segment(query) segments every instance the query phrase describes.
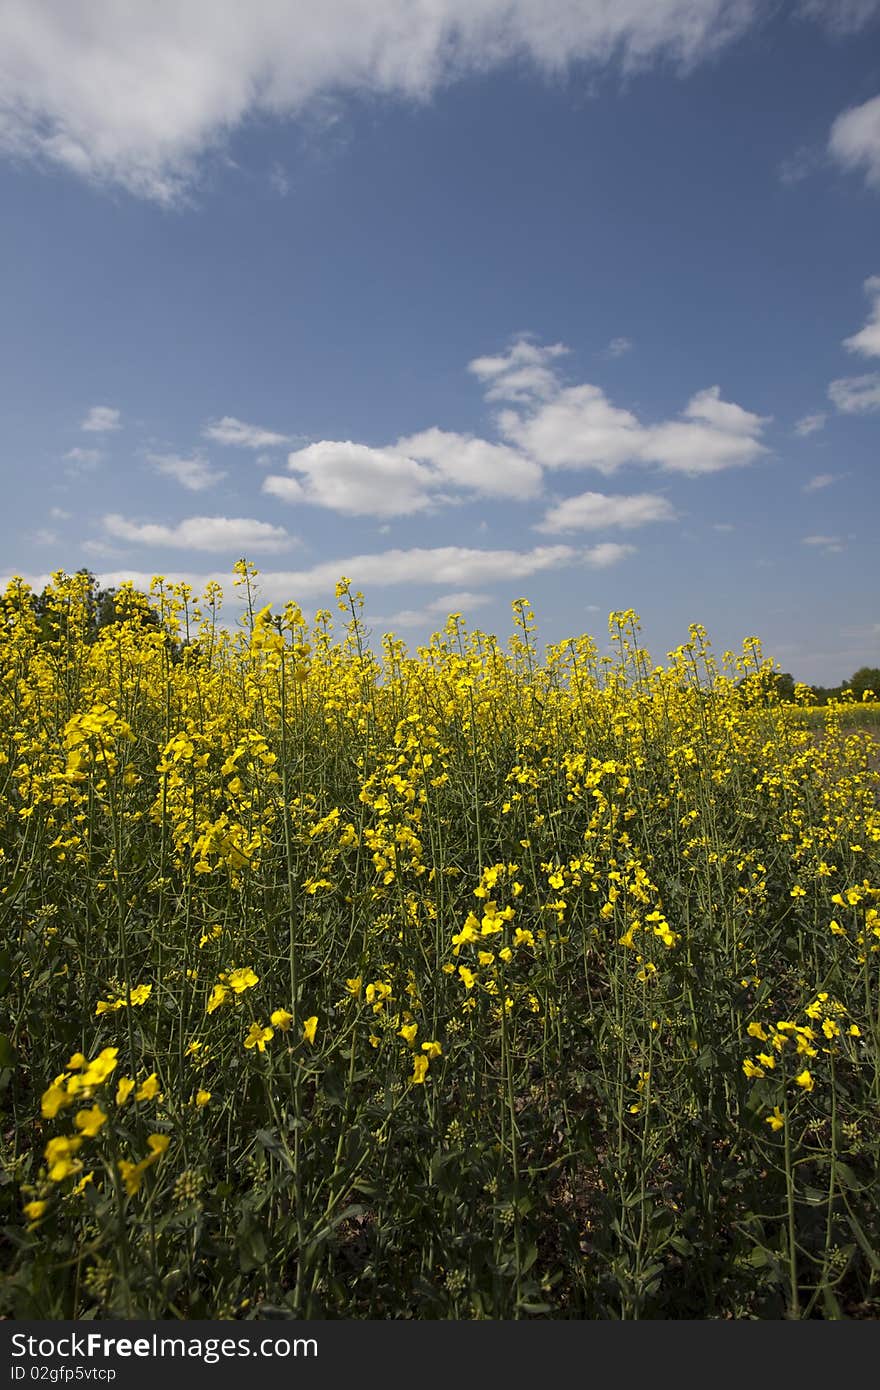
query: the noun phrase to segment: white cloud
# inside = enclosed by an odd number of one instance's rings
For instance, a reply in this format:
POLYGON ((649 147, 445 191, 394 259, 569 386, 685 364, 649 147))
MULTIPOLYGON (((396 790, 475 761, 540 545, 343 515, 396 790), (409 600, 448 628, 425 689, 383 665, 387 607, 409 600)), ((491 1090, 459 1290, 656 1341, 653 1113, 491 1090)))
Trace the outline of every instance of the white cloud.
POLYGON ((880 276, 872 276, 864 281, 864 289, 867 295, 874 299, 868 320, 864 327, 854 335, 843 340, 843 344, 849 351, 859 353, 865 356, 880 356, 880 276))
POLYGON ((226 416, 218 421, 208 423, 202 430, 203 436, 223 445, 256 449, 264 449, 284 445, 290 442, 289 436, 281 434, 243 422, 234 417, 226 416))
POLYGON ((114 431, 121 428, 120 410, 106 406, 93 406, 81 423, 80 427, 83 431, 100 433, 114 431))
POLYGON ((157 473, 172 478, 189 491, 197 492, 205 490, 226 477, 226 472, 212 467, 206 458, 199 454, 186 458, 175 455, 161 455, 150 453, 147 459, 157 473))
POLYGON ((694 394, 679 420, 645 426, 632 412, 612 405, 600 387, 586 384, 563 389, 552 399, 526 412, 509 409, 500 412, 498 424, 503 435, 547 468, 592 468, 607 474, 628 463, 657 464, 666 470, 697 475, 751 462, 767 451, 758 438, 767 420, 721 398, 718 385, 694 394))
MULTIPOLYGON (((488 594, 450 587, 462 584, 510 583, 539 573, 582 564, 599 569, 616 563, 632 552, 633 547, 606 542, 586 550, 566 545, 543 546, 527 551, 505 550, 483 550, 452 546, 434 548, 396 549, 374 554, 347 556, 300 571, 261 570, 256 583, 262 600, 277 605, 293 599, 303 602, 313 598, 329 598, 342 575, 350 578, 355 588, 367 589, 419 585, 442 586, 445 592, 425 607, 434 616, 462 610, 490 601, 488 594)), ((220 583, 227 597, 235 603, 236 593, 229 570, 174 571, 172 579, 189 584, 196 593, 202 593, 209 580, 220 583)), ((101 587, 117 587, 127 581, 146 593, 157 570, 136 570, 127 566, 97 575, 101 587)), ((41 590, 50 576, 24 576, 34 589, 41 590)), ((112 547, 105 546, 104 554, 112 554, 112 547)), ((97 553, 100 542, 92 548, 97 553)))
MULTIPOLYGON (((332 596, 336 582, 344 575, 350 578, 354 588, 367 589, 416 585, 435 585, 449 590, 451 586, 514 581, 542 572, 583 563, 601 567, 623 556, 609 553, 600 545, 587 552, 568 545, 541 546, 529 551, 475 549, 455 546, 432 548, 396 549, 335 559, 300 571, 261 571, 257 583, 264 602, 283 603, 292 598, 301 601, 332 596)), ((234 594, 230 573, 214 572, 175 574, 174 578, 188 583, 199 593, 211 578, 220 583, 228 595, 234 594)), ((138 589, 149 590, 152 572, 121 569, 99 577, 105 588, 130 579, 138 589)), ((430 606, 434 615, 447 605, 439 602, 430 606)), ((457 589, 444 595, 445 599, 463 597, 457 589)), ((629 551, 629 547, 611 547, 611 551, 629 551)))
POLYGON ((593 467, 603 472, 611 472, 620 465, 638 458, 645 434, 637 418, 630 412, 611 405, 601 388, 586 384, 561 390, 554 398, 528 415, 511 409, 502 411, 497 422, 502 434, 547 467, 593 467))
POLYGON ((608 358, 617 358, 632 350, 633 344, 631 340, 623 335, 612 339, 604 350, 603 355, 608 358))
POLYGON ((782 161, 779 166, 779 175, 782 182, 789 186, 797 185, 812 174, 821 164, 824 158, 824 153, 811 146, 802 146, 791 156, 782 161))
MULTIPOLYGON (((457 546, 432 548, 402 549, 344 557, 298 571, 260 571, 258 583, 261 594, 274 603, 332 595, 336 582, 343 576, 349 577, 354 587, 363 589, 417 584, 445 586, 462 582, 485 583, 525 578, 537 573, 590 561, 591 552, 566 545, 538 547, 529 551, 471 549, 457 546)), ((213 571, 174 575, 200 590, 209 579, 215 579, 232 592, 232 580, 228 573, 213 571)), ((105 584, 122 582, 127 577, 138 587, 148 589, 153 574, 146 571, 119 570, 112 576, 101 577, 105 584)), ((602 555, 605 564, 610 558, 602 555)))
POLYGON ((731 523, 725 522, 714 523, 712 529, 720 533, 730 533, 735 530, 735 526, 731 523))
POLYGON ((272 166, 269 175, 269 182, 274 191, 282 198, 287 196, 291 189, 291 182, 286 170, 280 162, 276 161, 272 166))
POLYGON ((803 438, 823 429, 827 419, 826 413, 822 412, 816 412, 805 416, 798 420, 794 427, 794 432, 803 438))
POLYGON ((575 564, 583 560, 586 553, 568 545, 540 546, 529 551, 485 550, 454 546, 432 548, 392 549, 377 553, 356 555, 325 562, 301 571, 266 573, 260 575, 261 590, 275 601, 332 593, 336 582, 343 575, 351 577, 354 587, 361 589, 419 584, 449 586, 464 584, 482 584, 528 577, 534 574, 575 564))
POLYGON ((815 475, 803 486, 803 492, 812 492, 821 490, 833 484, 837 479, 839 475, 827 473, 815 475))
POLYGON ((485 497, 503 497, 526 501, 538 495, 541 489, 542 473, 538 464, 511 448, 467 435, 442 430, 436 427, 399 440, 395 448, 434 467, 441 482, 466 489, 485 497))
POLYGON ((836 536, 818 535, 812 535, 802 538, 802 544, 812 547, 820 549, 828 553, 840 553, 844 548, 843 544, 840 538, 836 536))
POLYGON ((716 385, 699 392, 693 397, 683 413, 685 417, 703 422, 719 430, 735 435, 750 436, 758 432, 767 420, 751 413, 736 404, 722 401, 720 395, 720 387, 716 385))
POLYGON ((873 412, 880 409, 880 373, 870 373, 861 376, 837 379, 831 382, 828 388, 828 395, 837 409, 846 414, 873 412))
POLYGON ((460 76, 525 57, 549 75, 580 61, 603 67, 614 63, 630 73, 665 58, 684 71, 734 41, 763 10, 758 0, 619 0, 615 3, 574 3, 570 0, 380 0, 368 6, 359 0, 252 0, 245 6, 233 0, 153 0, 149 5, 107 0, 7 0, 0 9, 0 149, 64 168, 90 181, 120 184, 134 194, 168 204, 180 200, 198 175, 201 161, 249 117, 297 117, 320 105, 327 96, 356 92, 423 99, 460 76))
POLYGON ((880 0, 800 0, 800 12, 808 18, 815 19, 836 35, 847 35, 856 32, 880 14, 880 0))
POLYGON ((591 568, 606 568, 616 564, 629 555, 635 552, 635 547, 631 545, 612 542, 603 542, 590 548, 583 553, 584 562, 591 568))
POLYGON ((459 492, 527 501, 540 493, 542 474, 539 465, 510 447, 434 427, 378 449, 349 441, 320 441, 288 455, 290 476, 271 474, 263 482, 263 491, 291 503, 313 503, 344 514, 383 517, 412 515, 443 503, 451 503, 459 492))
POLYGON ((850 108, 837 117, 832 126, 829 141, 829 151, 834 159, 847 171, 864 171, 867 185, 880 188, 880 94, 858 106, 850 108))
POLYGON ((287 548, 296 541, 281 527, 253 519, 198 516, 186 519, 174 526, 150 523, 135 523, 118 514, 109 514, 103 517, 104 530, 110 538, 132 543, 206 551, 235 550, 240 556, 252 552, 275 551, 287 548))
POLYGON ((383 517, 414 514, 431 506, 431 487, 435 480, 432 471, 411 458, 387 448, 379 449, 347 441, 321 441, 289 454, 288 467, 303 478, 269 475, 263 482, 263 491, 289 502, 311 502, 348 515, 369 515, 383 517))
POLYGON ((53 546, 57 544, 58 540, 58 536, 56 532, 48 528, 39 528, 32 533, 30 538, 33 544, 44 546, 53 546))
POLYGON ((504 354, 474 358, 467 367, 484 385, 486 400, 529 401, 553 397, 560 388, 558 376, 549 364, 557 358, 568 353, 569 349, 560 343, 540 347, 521 336, 504 354))
POLYGON ((50 507, 50 516, 52 520, 60 521, 69 520, 71 517, 71 513, 62 508, 57 506, 50 507))
POLYGON ((73 466, 67 471, 74 475, 94 470, 103 457, 102 452, 96 449, 88 449, 77 446, 65 452, 64 459, 69 461, 73 466))
POLYGON ((574 530, 598 530, 616 526, 626 529, 633 529, 652 522, 674 520, 676 514, 667 499, 654 494, 610 495, 594 492, 587 492, 566 499, 548 510, 543 520, 534 529, 548 534, 574 530))
POLYGON ((400 628, 428 626, 440 617, 446 618, 453 613, 460 613, 466 617, 471 612, 492 602, 492 595, 465 591, 445 594, 431 601, 419 609, 405 609, 399 611, 386 620, 376 620, 385 623, 393 629, 400 628))

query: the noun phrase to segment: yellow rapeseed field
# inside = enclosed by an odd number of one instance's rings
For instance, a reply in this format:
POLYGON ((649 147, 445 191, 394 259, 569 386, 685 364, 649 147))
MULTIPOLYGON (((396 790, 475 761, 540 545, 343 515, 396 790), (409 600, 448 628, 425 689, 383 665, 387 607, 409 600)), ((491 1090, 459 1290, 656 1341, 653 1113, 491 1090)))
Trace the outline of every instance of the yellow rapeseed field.
POLYGON ((344 618, 262 606, 255 568, 240 561, 235 574, 246 616, 229 630, 219 623, 220 595, 156 579, 149 599, 123 588, 113 623, 89 632, 87 576, 55 576, 40 614, 27 584, 14 579, 0 602, 0 881, 0 1040, 5 1278, 0 1312, 12 1316, 436 1318, 875 1317, 880 1313, 880 825, 876 742, 833 705, 818 738, 799 709, 773 703, 758 640, 716 662, 700 626, 659 666, 642 650, 633 612, 611 614, 612 658, 584 635, 540 651, 528 602, 514 603, 514 637, 504 645, 456 617, 413 655, 392 635, 371 649, 359 597, 343 579, 336 592, 344 618))

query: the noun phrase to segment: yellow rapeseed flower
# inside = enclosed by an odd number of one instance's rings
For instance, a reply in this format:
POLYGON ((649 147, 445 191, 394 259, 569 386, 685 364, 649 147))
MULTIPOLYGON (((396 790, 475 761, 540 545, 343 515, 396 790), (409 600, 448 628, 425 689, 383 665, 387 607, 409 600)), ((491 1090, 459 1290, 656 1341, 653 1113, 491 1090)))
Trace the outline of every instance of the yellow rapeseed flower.
POLYGON ((124 1076, 119 1079, 117 1087, 115 1100, 117 1105, 123 1105, 127 1100, 134 1088, 136 1083, 132 1078, 124 1076))
POLYGON ((85 1137, 95 1137, 108 1118, 107 1116, 96 1103, 90 1109, 78 1111, 74 1123, 85 1137))
POLYGON ((261 1053, 265 1052, 267 1042, 274 1036, 274 1029, 270 1027, 265 1027, 258 1022, 253 1022, 244 1040, 244 1048, 249 1049, 257 1048, 261 1053))

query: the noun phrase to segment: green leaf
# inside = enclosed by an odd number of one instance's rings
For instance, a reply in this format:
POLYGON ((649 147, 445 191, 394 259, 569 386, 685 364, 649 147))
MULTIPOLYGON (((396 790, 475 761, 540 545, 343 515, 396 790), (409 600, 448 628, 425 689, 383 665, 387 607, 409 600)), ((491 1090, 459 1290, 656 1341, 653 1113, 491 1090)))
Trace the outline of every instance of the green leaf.
POLYGON ((0 1034, 0 1068, 11 1068, 15 1066, 16 1057, 15 1050, 9 1038, 6 1034, 0 1034))

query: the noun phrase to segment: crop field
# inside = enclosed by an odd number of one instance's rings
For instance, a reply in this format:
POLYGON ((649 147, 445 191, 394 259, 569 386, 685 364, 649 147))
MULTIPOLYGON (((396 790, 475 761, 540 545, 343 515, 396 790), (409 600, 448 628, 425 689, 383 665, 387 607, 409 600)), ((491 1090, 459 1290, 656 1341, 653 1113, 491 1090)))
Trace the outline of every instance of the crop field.
POLYGON ((839 702, 830 706, 805 706, 798 709, 799 722, 809 728, 823 730, 829 720, 832 725, 843 726, 853 731, 861 729, 880 729, 880 700, 867 703, 839 702))
POLYGON ((22 580, 6 589, 0 638, 0 1099, 3 1149, 1 1314, 15 1318, 876 1318, 880 1312, 880 831, 876 736, 842 704, 813 717, 767 698, 768 660, 755 639, 716 659, 700 626, 658 666, 642 648, 633 612, 611 614, 612 657, 585 636, 542 649, 528 602, 516 602, 510 640, 468 631, 458 616, 413 654, 391 635, 372 647, 359 595, 340 580, 337 614, 263 606, 255 568, 241 561, 234 575, 245 618, 224 628, 219 595, 156 579, 149 599, 123 588, 113 621, 89 635, 87 581, 56 574, 42 613, 22 580))

